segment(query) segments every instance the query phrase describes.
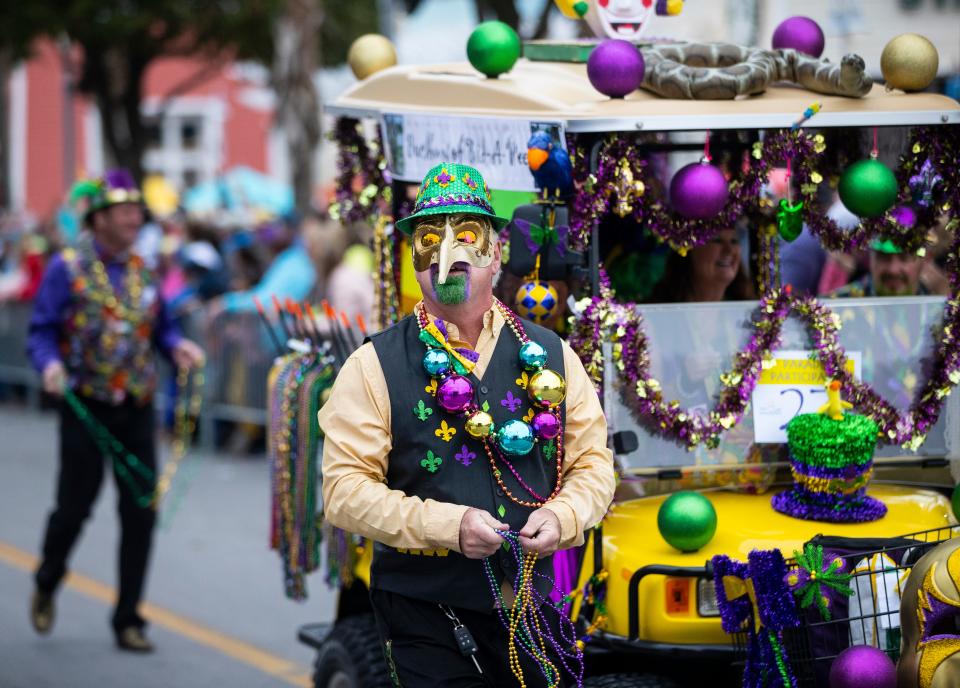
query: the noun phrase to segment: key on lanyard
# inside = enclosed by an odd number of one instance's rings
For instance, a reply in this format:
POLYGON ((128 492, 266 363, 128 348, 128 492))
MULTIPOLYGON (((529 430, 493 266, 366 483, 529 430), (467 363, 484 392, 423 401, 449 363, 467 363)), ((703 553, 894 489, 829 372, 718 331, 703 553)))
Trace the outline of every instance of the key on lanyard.
POLYGON ((482 669, 476 657, 478 651, 478 647, 472 635, 467 627, 461 623, 454 612, 448 606, 440 605, 446 616, 454 623, 453 634, 458 647, 463 656, 471 658, 479 673, 483 673, 482 669))

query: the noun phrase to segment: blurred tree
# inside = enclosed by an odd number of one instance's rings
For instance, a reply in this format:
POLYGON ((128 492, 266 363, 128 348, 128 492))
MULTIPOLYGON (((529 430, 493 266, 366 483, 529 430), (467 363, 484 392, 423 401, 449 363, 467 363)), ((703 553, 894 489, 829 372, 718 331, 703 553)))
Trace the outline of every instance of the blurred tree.
POLYGON ((319 97, 312 78, 318 64, 318 28, 323 22, 323 13, 318 0, 286 0, 283 13, 274 26, 274 55, 272 81, 278 100, 276 112, 277 121, 284 133, 288 150, 296 209, 301 215, 310 209, 314 178, 313 156, 321 136, 319 97))
MULTIPOLYGON (((225 61, 249 59, 273 66, 274 85, 279 94, 278 123, 292 131, 291 165, 296 188, 304 189, 302 175, 313 168, 303 162, 309 160, 320 136, 318 94, 308 92, 316 66, 341 64, 354 37, 377 29, 376 0, 337 2, 333 0, 119 0, 111 3, 100 0, 65 0, 61 2, 0 2, 0 131, 7 132, 6 77, 17 60, 27 56, 34 39, 44 36, 56 39, 64 36, 82 48, 83 62, 76 66, 77 88, 92 97, 99 107, 109 163, 130 168, 140 180, 147 133, 141 110, 144 76, 152 61, 161 56, 189 56, 206 58, 203 67, 167 93, 160 111, 174 97, 217 75, 225 61)), ((0 137, 0 162, 9 148, 0 137)), ((0 204, 7 198, 0 187, 0 204)), ((0 164, 1 175, 9 168, 0 164)))

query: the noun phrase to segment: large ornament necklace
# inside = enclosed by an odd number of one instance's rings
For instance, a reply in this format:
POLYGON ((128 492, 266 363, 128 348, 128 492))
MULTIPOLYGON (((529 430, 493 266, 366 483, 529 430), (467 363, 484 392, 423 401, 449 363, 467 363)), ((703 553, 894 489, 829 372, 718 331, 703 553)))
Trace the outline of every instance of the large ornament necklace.
POLYGON ((565 396, 565 380, 559 373, 546 368, 547 352, 543 346, 529 338, 517 316, 498 300, 494 298, 494 305, 520 343, 519 360, 521 368, 531 374, 527 386, 527 392, 536 411, 530 422, 511 418, 496 428, 490 413, 477 405, 474 386, 468 376, 475 366, 475 356, 472 351, 457 349, 448 344, 446 330, 441 320, 431 321, 423 304, 415 311, 421 340, 428 347, 423 359, 424 370, 436 381, 435 395, 439 405, 447 412, 465 418, 465 432, 482 443, 495 478, 507 497, 521 506, 538 508, 557 495, 561 487, 563 452, 563 429, 558 410, 565 396), (540 440, 556 440, 556 479, 554 489, 548 497, 540 495, 524 481, 508 457, 528 455, 540 440), (536 501, 518 499, 503 482, 497 458, 514 476, 518 482, 536 501))

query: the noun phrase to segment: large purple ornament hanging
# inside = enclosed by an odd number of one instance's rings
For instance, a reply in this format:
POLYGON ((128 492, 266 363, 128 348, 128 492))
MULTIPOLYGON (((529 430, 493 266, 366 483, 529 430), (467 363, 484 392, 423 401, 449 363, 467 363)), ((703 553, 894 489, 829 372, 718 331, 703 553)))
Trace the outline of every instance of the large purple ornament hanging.
POLYGON ((820 26, 812 19, 802 16, 794 16, 785 20, 778 25, 772 37, 772 46, 774 50, 785 49, 793 49, 816 58, 820 57, 824 51, 825 39, 824 34, 820 26))
POLYGON ((473 385, 466 377, 458 375, 452 375, 440 383, 437 389, 437 399, 440 406, 450 413, 459 413, 465 410, 473 400, 474 394, 473 385))
POLYGON ((673 210, 687 219, 705 219, 716 217, 728 202, 729 190, 727 182, 723 174, 717 167, 705 162, 687 164, 675 174, 670 184, 670 197, 673 210))
POLYGON ((639 50, 634 44, 624 40, 610 39, 599 44, 592 50, 587 63, 587 73, 589 81, 597 91, 612 98, 622 98, 640 87, 644 74, 645 67, 643 58, 639 50))
POLYGON ((897 678, 895 665, 888 655, 880 649, 865 645, 857 645, 845 649, 831 664, 829 675, 829 688, 897 688, 897 678))

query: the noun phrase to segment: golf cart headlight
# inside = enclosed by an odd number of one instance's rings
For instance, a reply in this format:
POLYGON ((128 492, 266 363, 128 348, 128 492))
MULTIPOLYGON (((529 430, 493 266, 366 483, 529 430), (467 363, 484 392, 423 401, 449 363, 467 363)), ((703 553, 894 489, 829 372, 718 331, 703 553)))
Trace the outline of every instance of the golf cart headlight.
POLYGON ((720 616, 716 595, 715 585, 712 579, 699 578, 697 588, 697 603, 699 616, 710 617, 720 616))

